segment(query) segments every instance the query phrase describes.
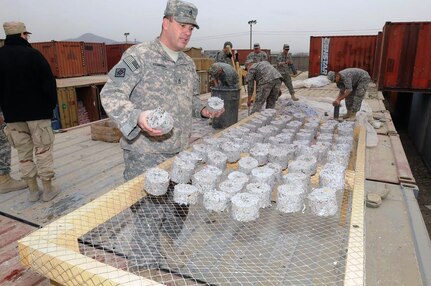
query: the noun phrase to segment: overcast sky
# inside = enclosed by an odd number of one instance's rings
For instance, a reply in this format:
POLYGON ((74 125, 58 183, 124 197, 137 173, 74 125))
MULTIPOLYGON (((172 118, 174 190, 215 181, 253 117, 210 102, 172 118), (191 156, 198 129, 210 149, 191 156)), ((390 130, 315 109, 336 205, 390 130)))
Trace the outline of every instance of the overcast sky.
MULTIPOLYGON (((345 35, 375 35, 381 30, 386 22, 431 21, 431 0, 363 0, 359 1, 343 0, 301 0, 297 1, 279 0, 242 0, 191 0, 199 9, 197 21, 201 28, 195 31, 188 46, 199 47, 205 50, 221 49, 224 41, 230 40, 235 48, 247 49, 250 45, 250 20, 257 20, 257 24, 253 25, 252 42, 259 42, 262 48, 270 49, 275 52, 280 51, 284 42, 290 44, 291 52, 308 52, 310 36, 345 35)), ((75 38, 85 33, 91 33, 118 41, 125 41, 124 33, 130 33, 127 41, 149 41, 160 35, 161 21, 167 0, 0 0, 0 21, 23 21, 32 34, 29 42, 37 42, 75 38)), ((4 33, 0 33, 0 38, 4 38, 4 33)))

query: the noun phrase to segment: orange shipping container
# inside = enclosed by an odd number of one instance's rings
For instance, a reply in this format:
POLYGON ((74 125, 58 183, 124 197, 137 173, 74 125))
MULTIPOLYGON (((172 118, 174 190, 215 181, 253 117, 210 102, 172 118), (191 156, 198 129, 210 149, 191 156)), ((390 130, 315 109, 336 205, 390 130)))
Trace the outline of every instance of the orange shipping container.
MULTIPOLYGON (((247 58, 248 54, 254 51, 253 49, 234 49, 234 53, 237 53, 238 57, 238 61, 240 65, 244 65, 247 58)), ((271 55, 271 50, 269 49, 262 49, 260 50, 266 53, 268 57, 268 61, 270 61, 271 55)))
POLYGON ((365 36, 332 36, 310 37, 309 77, 313 77, 321 75, 326 75, 328 71, 339 71, 346 68, 354 67, 364 69, 373 77, 374 69, 374 63, 377 35, 367 35, 365 36))
POLYGON ((53 41, 47 42, 32 43, 33 47, 38 50, 42 53, 49 63, 53 73, 55 77, 60 78, 74 77, 78 76, 82 76, 86 74, 83 56, 82 46, 81 42, 62 42, 53 41))
POLYGON ((383 35, 381 57, 379 66, 380 70, 378 86, 380 90, 393 90, 411 92, 431 92, 431 54, 430 50, 431 44, 431 22, 401 22, 395 23, 387 22, 383 28, 383 35))
POLYGON ((104 43, 93 43, 83 42, 82 47, 84 55, 85 66, 86 74, 88 75, 103 74, 107 74, 107 66, 106 47, 104 43))
POLYGON ((378 81, 380 72, 380 68, 381 54, 382 48, 383 34, 382 32, 378 32, 377 38, 376 45, 375 57, 373 66, 374 71, 372 77, 372 79, 376 82, 378 81))
POLYGON ((113 44, 111 45, 106 45, 107 65, 108 72, 116 65, 121 58, 122 54, 130 47, 134 44, 113 44))

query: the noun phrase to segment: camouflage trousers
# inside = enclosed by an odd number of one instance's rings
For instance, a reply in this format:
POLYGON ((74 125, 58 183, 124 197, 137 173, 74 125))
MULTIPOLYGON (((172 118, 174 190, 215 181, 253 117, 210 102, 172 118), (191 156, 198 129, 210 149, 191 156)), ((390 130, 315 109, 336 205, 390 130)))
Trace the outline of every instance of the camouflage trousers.
POLYGON ((51 125, 51 120, 47 119, 48 120, 41 120, 22 122, 8 123, 5 132, 11 146, 17 149, 20 165, 20 169, 23 179, 33 178, 37 175, 43 180, 49 180, 53 178, 55 174, 53 168, 53 152, 54 134, 51 125))
POLYGON ((258 84, 256 88, 256 97, 251 113, 257 112, 261 111, 262 107, 266 102, 266 109, 270 108, 274 108, 277 100, 279 96, 280 87, 281 85, 281 81, 280 79, 276 79, 274 80, 264 84, 258 84))
POLYGON ((293 89, 292 81, 291 77, 289 73, 285 73, 287 74, 282 74, 283 77, 282 80, 288 89, 289 90, 289 94, 291 95, 295 94, 294 87, 293 89))
POLYGON ((361 105, 366 93, 370 80, 371 79, 362 79, 359 83, 357 87, 353 89, 351 94, 345 99, 346 107, 348 111, 358 112, 361 108, 361 105))
MULTIPOLYGON (((131 247, 127 256, 129 268, 157 268, 164 260, 164 255, 160 245, 161 235, 167 236, 171 239, 175 239, 181 231, 185 219, 189 210, 173 202, 173 187, 171 184, 168 191, 164 196, 153 196, 149 195, 139 201, 132 206, 134 229, 132 235, 131 247)), ((125 180, 129 180, 143 173, 148 169, 156 166, 176 154, 139 154, 128 150, 124 150, 124 155, 125 167, 124 176, 125 180)))
POLYGON ((11 169, 10 167, 11 163, 11 147, 4 132, 6 125, 5 123, 4 123, 0 125, 0 175, 6 175, 10 173, 11 169))

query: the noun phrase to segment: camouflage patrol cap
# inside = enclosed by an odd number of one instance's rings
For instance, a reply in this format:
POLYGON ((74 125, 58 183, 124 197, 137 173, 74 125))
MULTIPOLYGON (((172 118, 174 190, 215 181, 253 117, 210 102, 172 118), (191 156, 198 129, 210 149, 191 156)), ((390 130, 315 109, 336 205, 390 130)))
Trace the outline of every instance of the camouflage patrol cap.
POLYGON ((209 74, 211 79, 217 78, 216 77, 220 71, 220 66, 215 63, 211 65, 208 71, 209 74))
POLYGON ((5 22, 3 25, 3 26, 6 36, 8 35, 12 35, 24 33, 27 34, 31 34, 31 33, 27 31, 25 24, 21 22, 5 22))
POLYGON ((283 49, 290 49, 290 48, 288 44, 284 44, 283 47, 283 49))
POLYGON ((254 43, 254 48, 260 48, 260 44, 258 43, 254 43))
POLYGON ((333 71, 329 71, 327 75, 327 78, 332 82, 336 81, 335 80, 335 72, 333 71))
POLYGON ((198 10, 194 4, 187 2, 179 0, 168 0, 166 8, 164 12, 164 16, 172 16, 178 23, 185 24, 190 24, 194 26, 198 29, 200 29, 196 21, 197 13, 198 15, 198 10))

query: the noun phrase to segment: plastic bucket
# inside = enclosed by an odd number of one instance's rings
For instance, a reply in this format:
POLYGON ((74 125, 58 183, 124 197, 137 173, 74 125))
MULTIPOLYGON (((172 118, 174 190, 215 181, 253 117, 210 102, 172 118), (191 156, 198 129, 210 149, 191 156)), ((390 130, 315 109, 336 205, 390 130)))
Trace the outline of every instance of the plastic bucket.
POLYGON ((240 89, 227 89, 211 88, 211 96, 220 98, 224 101, 224 105, 225 111, 221 116, 217 118, 213 118, 212 123, 212 128, 225 128, 230 126, 234 124, 238 121, 238 113, 240 98, 240 89))

